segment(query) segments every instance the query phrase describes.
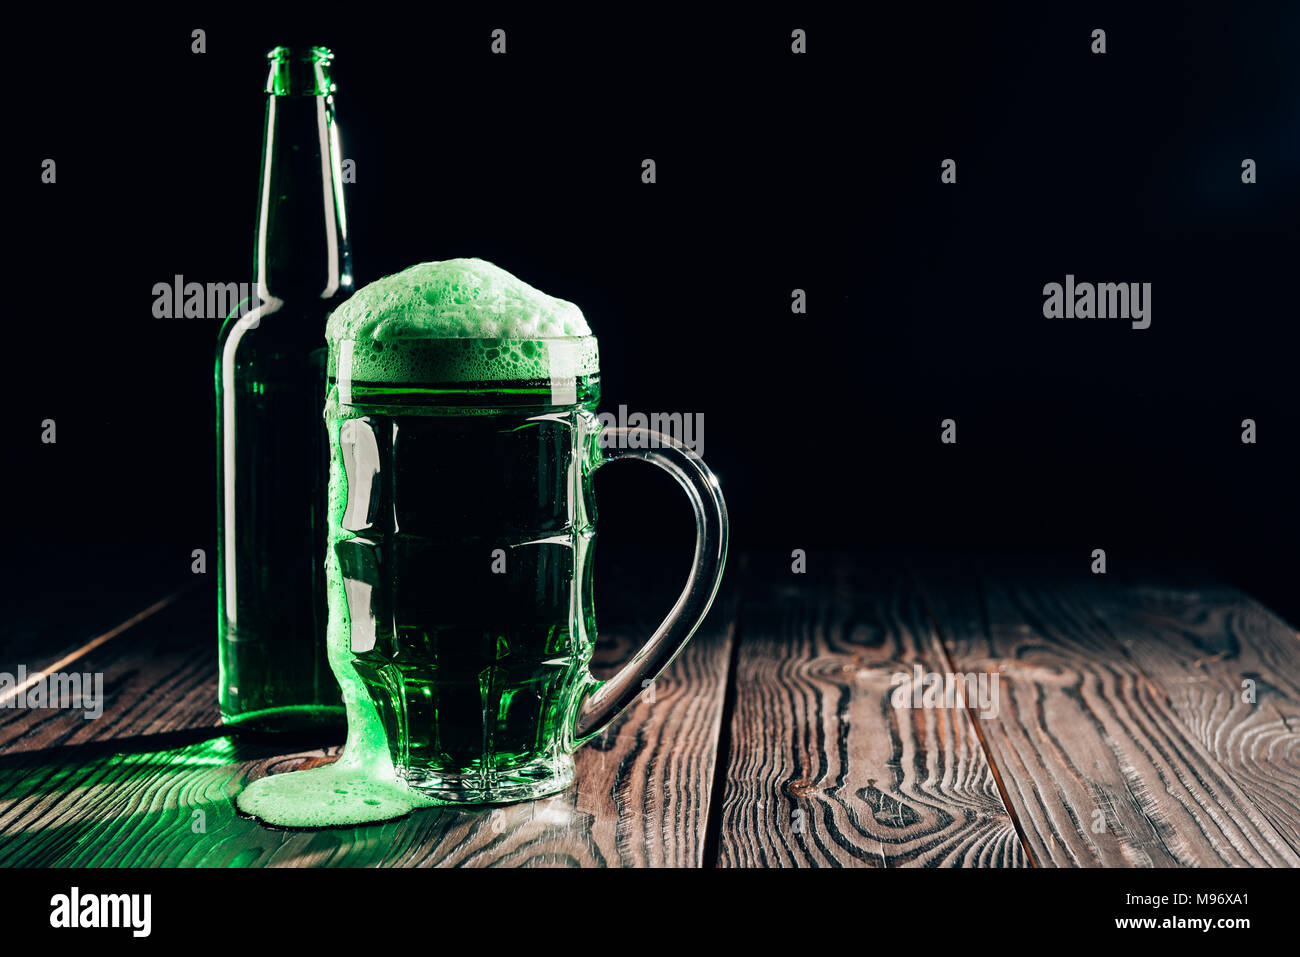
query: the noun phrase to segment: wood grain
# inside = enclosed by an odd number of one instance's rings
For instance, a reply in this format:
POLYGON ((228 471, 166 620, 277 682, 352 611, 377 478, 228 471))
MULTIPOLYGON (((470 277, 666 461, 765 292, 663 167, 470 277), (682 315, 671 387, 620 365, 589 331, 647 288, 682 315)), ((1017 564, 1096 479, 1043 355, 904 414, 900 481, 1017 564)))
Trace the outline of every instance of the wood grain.
POLYGON ((216 698, 215 637, 215 599, 210 591, 193 590, 181 594, 172 604, 72 662, 61 671, 103 674, 103 716, 88 720, 81 709, 16 709, 0 712, 0 751, 10 754, 113 740, 129 750, 133 739, 173 732, 211 731, 221 722, 216 698))
MULTIPOLYGON (((267 828, 236 813, 233 798, 252 779, 337 758, 339 747, 283 753, 284 748, 217 727, 211 594, 179 603, 100 650, 85 666, 104 670, 109 700, 104 717, 94 722, 65 711, 23 713, 14 732, 5 727, 5 751, 0 762, 0 865, 409 866, 699 866, 702 857, 732 632, 734 586, 724 591, 704 627, 652 688, 613 727, 578 752, 578 786, 549 800, 488 809, 427 809, 399 821, 347 829, 292 831, 267 828)), ((622 577, 643 599, 637 624, 602 637, 593 670, 608 675, 638 643, 677 586, 678 562, 631 562, 622 577)))
POLYGON ((1119 581, 1109 584, 1087 580, 1072 590, 1079 603, 1091 608, 1142 673, 1161 686, 1170 707, 1188 733, 1217 760, 1293 851, 1300 851, 1300 635, 1269 610, 1240 591, 1203 576, 1178 582, 1161 582, 1149 571, 1138 581, 1119 581))
MULTIPOLYGON (((0 711, 0 865, 391 866, 1173 866, 1300 865, 1300 635, 1246 595, 1204 571, 1131 568, 1104 578, 1039 564, 872 563, 851 556, 813 553, 808 575, 792 575, 788 557, 757 557, 743 581, 735 564, 707 625, 644 701, 578 754, 578 786, 550 800, 495 808, 426 810, 387 824, 339 830, 291 831, 266 828, 237 814, 232 800, 249 780, 335 759, 341 742, 262 739, 221 727, 216 709, 213 595, 198 590, 81 657, 74 668, 105 674, 105 715, 89 722, 77 710, 0 711), (982 714, 972 701, 953 707, 898 708, 891 699, 897 679, 918 666, 925 672, 998 675, 997 714, 982 714)), ((640 555, 600 571, 603 631, 592 670, 610 675, 668 606, 685 571, 684 558, 640 555)), ((34 624, 48 650, 113 626, 79 605, 64 626, 34 624)))
POLYGON ((924 589, 955 670, 999 672, 1001 691, 998 715, 979 719, 982 739, 1005 787, 1010 806, 1037 864, 1075 866, 1154 866, 1297 865, 1300 859, 1212 748, 1186 721, 1169 692, 1190 673, 1165 657, 1165 671, 1147 671, 1147 638, 1125 624, 1117 609, 1126 605, 1123 594, 1102 595, 1103 584, 1076 591, 1085 574, 1081 570, 1063 578, 1037 567, 1022 566, 978 573, 971 568, 923 573, 924 589), (1099 609, 1107 608, 1114 625, 1108 627, 1099 609))
POLYGON ((884 571, 838 556, 811 553, 807 574, 792 574, 789 557, 769 559, 746 594, 741 613, 742 643, 734 677, 735 701, 719 831, 718 866, 1020 866, 1028 862, 966 712, 960 708, 895 708, 890 701, 896 675, 910 675, 917 664, 925 671, 943 671, 943 660, 913 590, 896 570, 884 571))
POLYGON ((0 631, 0 671, 13 675, 21 663, 29 672, 46 666, 126 621, 146 607, 195 583, 188 551, 134 545, 108 546, 42 542, 9 544, 0 560, 0 579, 5 582, 1 595, 3 615, 0 631))

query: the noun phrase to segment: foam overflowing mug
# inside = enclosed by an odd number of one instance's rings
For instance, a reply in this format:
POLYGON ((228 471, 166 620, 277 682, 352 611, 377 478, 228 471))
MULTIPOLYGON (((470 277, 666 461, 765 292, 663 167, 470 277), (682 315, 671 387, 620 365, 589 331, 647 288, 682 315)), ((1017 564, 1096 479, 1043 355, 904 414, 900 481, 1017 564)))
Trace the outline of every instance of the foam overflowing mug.
POLYGON ((566 788, 574 779, 573 751, 615 718, 678 653, 707 613, 720 581, 726 554, 727 514, 717 481, 696 454, 666 435, 602 426, 594 413, 599 399, 598 343, 576 305, 550 297, 481 259, 461 259, 417 265, 364 287, 333 313, 328 323, 329 375, 325 417, 331 442, 328 550, 329 662, 342 687, 349 727, 344 756, 334 765, 261 779, 239 796, 240 808, 273 824, 300 828, 390 818, 423 804, 508 802, 539 797, 566 788), (606 461, 643 458, 667 470, 687 493, 696 517, 695 561, 684 590, 665 621, 617 675, 600 683, 587 670, 595 639, 592 563, 596 519, 591 477, 606 461))

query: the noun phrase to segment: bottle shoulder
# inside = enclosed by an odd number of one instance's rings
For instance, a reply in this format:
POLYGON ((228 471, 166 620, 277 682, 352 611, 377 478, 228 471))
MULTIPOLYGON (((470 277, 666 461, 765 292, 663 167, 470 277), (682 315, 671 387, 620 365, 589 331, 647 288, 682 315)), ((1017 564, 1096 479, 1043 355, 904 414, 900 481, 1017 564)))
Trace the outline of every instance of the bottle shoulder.
POLYGON ((274 299, 242 312, 234 312, 224 320, 217 338, 220 346, 235 338, 242 342, 270 345, 274 343, 324 344, 326 324, 330 313, 345 300, 346 296, 328 299, 290 300, 274 299))
POLYGON ((239 375, 249 372, 259 376, 269 374, 278 368, 282 374, 295 374, 293 370, 319 372, 323 377, 327 350, 325 327, 327 313, 318 311, 295 315, 281 311, 272 315, 258 316, 251 314, 227 322, 216 343, 215 356, 216 375, 220 383, 224 373, 239 375))

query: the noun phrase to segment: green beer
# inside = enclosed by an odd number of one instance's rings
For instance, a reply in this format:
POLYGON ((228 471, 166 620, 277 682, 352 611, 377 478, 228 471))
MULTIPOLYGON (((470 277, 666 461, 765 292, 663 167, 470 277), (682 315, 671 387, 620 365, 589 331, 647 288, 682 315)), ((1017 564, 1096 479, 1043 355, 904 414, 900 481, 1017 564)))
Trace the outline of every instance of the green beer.
POLYGON ((444 800, 513 800, 563 788, 573 779, 568 730, 595 640, 590 566, 595 530, 590 481, 597 451, 599 380, 596 342, 576 308, 531 289, 488 263, 455 261, 394 276, 331 317, 326 420, 335 477, 329 517, 332 551, 327 560, 331 614, 348 621, 349 666, 361 679, 382 723, 392 760, 408 785, 436 790, 444 800), (558 335, 550 338, 510 338, 530 334, 524 314, 558 335), (446 331, 499 333, 493 338, 444 337, 446 331), (492 329, 484 316, 500 316, 500 328, 492 329))
POLYGON ((572 750, 611 721, 672 658, 695 630, 715 595, 725 557, 726 513, 716 481, 692 452, 670 442, 654 450, 610 449, 601 437, 629 430, 603 428, 595 415, 600 383, 597 343, 578 308, 538 291, 488 262, 466 259, 421 264, 365 287, 330 317, 325 423, 330 442, 328 545, 323 555, 328 584, 330 666, 339 678, 348 712, 349 738, 338 765, 255 782, 240 798, 240 808, 277 825, 314 826, 382 819, 425 804, 515 801, 554 793, 573 782, 572 750), (601 684, 587 670, 595 639, 592 563, 596 516, 591 477, 603 463, 624 455, 647 458, 671 472, 690 494, 699 530, 696 567, 673 614, 619 676, 601 684))

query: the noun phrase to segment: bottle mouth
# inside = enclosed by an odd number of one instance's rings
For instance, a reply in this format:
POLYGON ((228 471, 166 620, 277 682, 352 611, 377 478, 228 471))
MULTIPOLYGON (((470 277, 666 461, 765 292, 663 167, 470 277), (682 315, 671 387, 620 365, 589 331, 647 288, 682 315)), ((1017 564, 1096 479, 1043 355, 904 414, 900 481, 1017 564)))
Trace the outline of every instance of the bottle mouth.
POLYGON ((331 65, 334 55, 329 48, 322 46, 305 46, 278 46, 269 51, 266 56, 270 67, 265 92, 275 95, 327 95, 336 91, 331 72, 331 65))

